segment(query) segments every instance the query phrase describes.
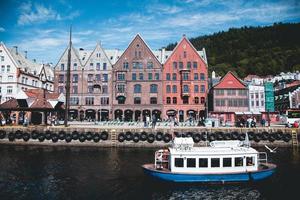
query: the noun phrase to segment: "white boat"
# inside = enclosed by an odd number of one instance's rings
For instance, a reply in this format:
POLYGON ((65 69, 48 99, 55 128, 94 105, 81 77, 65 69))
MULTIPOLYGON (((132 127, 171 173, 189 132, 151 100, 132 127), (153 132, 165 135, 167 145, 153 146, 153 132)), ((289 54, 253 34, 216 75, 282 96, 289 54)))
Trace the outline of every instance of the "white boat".
POLYGON ((234 140, 222 141, 214 141, 209 143, 209 146, 203 147, 194 147, 194 143, 192 137, 184 138, 174 138, 172 146, 167 149, 162 149, 155 152, 154 164, 146 164, 142 166, 145 173, 151 176, 165 181, 182 182, 219 182, 223 183, 228 182, 255 181, 261 180, 271 176, 275 171, 276 165, 267 162, 267 154, 264 152, 259 152, 251 147, 247 135, 245 141, 234 140))

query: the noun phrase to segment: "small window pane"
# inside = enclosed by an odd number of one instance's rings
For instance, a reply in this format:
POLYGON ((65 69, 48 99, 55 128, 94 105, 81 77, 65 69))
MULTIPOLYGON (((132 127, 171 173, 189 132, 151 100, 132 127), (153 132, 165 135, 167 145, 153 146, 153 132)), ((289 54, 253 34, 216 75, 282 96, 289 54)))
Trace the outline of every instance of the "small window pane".
POLYGON ((230 158, 223 158, 223 167, 231 167, 232 165, 232 159, 230 158))
POLYGON ((211 167, 220 167, 220 159, 218 158, 211 158, 211 167))
POLYGON ((206 158, 199 158, 199 168, 203 168, 208 167, 208 159, 206 158))
POLYGON ((243 158, 241 157, 236 157, 235 160, 235 166, 238 167, 243 166, 243 158))
POLYGON ((184 161, 183 163, 183 158, 175 158, 175 167, 183 167, 184 165, 183 166, 184 161))
POLYGON ((187 167, 196 167, 196 159, 194 158, 187 158, 187 167))
POLYGON ((254 163, 255 159, 254 157, 246 157, 246 165, 249 166, 254 166, 255 165, 255 161, 254 163))

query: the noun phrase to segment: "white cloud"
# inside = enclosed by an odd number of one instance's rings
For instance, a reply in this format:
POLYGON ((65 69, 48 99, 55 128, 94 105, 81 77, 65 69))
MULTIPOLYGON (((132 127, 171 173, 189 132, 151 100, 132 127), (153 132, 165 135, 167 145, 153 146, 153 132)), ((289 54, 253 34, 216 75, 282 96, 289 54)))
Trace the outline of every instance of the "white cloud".
POLYGON ((5 32, 5 28, 1 27, 0 28, 0 32, 5 32))
POLYGON ((79 16, 80 15, 79 11, 74 11, 68 15, 64 16, 62 16, 55 10, 50 7, 48 7, 48 8, 43 5, 39 4, 33 4, 30 2, 26 2, 28 3, 24 3, 19 7, 20 13, 18 20, 18 25, 24 25, 38 23, 44 23, 51 20, 69 20, 79 16))
POLYGON ((153 5, 148 6, 147 10, 149 13, 164 14, 173 14, 178 13, 183 10, 182 9, 182 8, 178 6, 174 5, 157 4, 153 4, 153 5))

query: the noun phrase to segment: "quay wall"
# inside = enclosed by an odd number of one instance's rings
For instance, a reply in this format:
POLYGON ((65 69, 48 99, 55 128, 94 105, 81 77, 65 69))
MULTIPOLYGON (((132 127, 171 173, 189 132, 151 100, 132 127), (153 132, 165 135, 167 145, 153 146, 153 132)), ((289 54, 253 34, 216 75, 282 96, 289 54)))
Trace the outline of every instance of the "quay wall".
POLYGON ((193 127, 176 127, 171 129, 166 127, 153 129, 149 128, 121 127, 99 127, 90 125, 82 127, 70 126, 71 127, 56 126, 42 126, 18 127, 10 126, 0 127, 0 144, 34 145, 69 146, 85 146, 108 147, 161 147, 170 145, 172 136, 173 135, 181 137, 193 137, 194 141, 197 146, 205 146, 209 141, 218 140, 225 140, 236 139, 243 140, 247 132, 252 146, 262 146, 266 144, 272 146, 299 146, 298 141, 300 138, 300 129, 295 129, 279 127, 240 128, 230 127, 215 128, 193 127))

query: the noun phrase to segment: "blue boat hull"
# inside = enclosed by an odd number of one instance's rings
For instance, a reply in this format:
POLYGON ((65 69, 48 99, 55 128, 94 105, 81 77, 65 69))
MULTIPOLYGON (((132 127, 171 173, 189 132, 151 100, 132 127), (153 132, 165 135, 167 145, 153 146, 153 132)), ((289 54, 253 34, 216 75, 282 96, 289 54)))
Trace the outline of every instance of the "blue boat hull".
POLYGON ((191 182, 189 183, 198 182, 208 183, 211 182, 219 183, 232 182, 236 182, 257 181, 262 180, 271 176, 275 171, 276 166, 272 164, 268 164, 268 165, 267 169, 264 169, 252 172, 231 173, 221 174, 191 174, 175 173, 158 170, 157 170, 150 166, 154 166, 152 165, 143 165, 144 172, 148 175, 161 180, 175 182, 191 182))

